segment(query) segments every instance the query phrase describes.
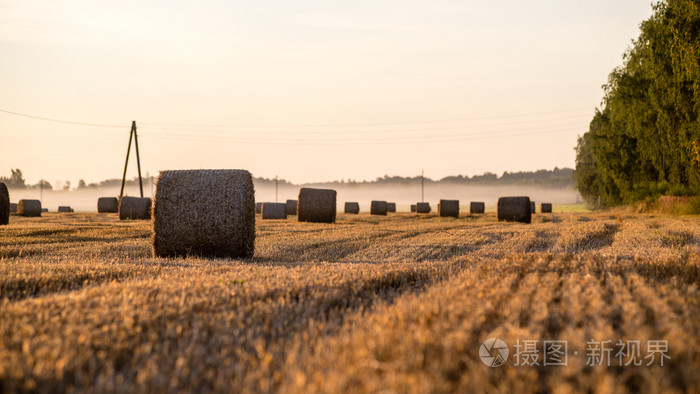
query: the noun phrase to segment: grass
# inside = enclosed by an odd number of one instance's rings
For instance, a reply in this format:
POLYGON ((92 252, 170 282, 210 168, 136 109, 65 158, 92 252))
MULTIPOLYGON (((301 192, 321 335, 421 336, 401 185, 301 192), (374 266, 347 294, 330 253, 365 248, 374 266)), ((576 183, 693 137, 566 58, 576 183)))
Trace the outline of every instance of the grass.
POLYGON ((13 217, 0 233, 0 391, 109 391, 407 392, 700 392, 700 342, 700 217, 572 212, 536 216, 531 225, 497 222, 494 214, 441 218, 434 215, 394 214, 380 220, 366 215, 340 215, 336 225, 258 220, 255 258, 250 260, 152 258, 150 250, 150 222, 121 222, 107 214, 46 214, 40 218, 13 217), (586 341, 668 340, 670 358, 665 365, 626 367, 585 364, 586 341), (513 345, 522 340, 568 340, 569 365, 558 367, 514 366, 513 345), (512 354, 501 368, 486 367, 479 359, 480 343, 491 336, 505 340, 512 354))

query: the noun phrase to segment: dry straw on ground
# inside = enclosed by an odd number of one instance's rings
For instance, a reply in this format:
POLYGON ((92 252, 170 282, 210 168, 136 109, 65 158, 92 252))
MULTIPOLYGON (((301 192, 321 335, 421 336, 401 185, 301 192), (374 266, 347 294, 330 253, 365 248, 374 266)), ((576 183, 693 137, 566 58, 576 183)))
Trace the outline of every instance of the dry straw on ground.
POLYGON ((355 202, 346 202, 344 206, 344 213, 349 214, 359 214, 360 210, 359 203, 355 202))
POLYGON ((387 202, 387 212, 395 213, 396 211, 396 203, 392 202, 387 202))
POLYGON ((473 214, 481 214, 485 213, 485 203, 483 202, 471 202, 470 205, 470 213, 473 214))
POLYGON ((287 219, 287 203, 275 203, 267 202, 263 203, 261 212, 263 220, 272 219, 287 219))
POLYGON ((0 225, 7 225, 9 222, 10 210, 11 212, 10 205, 9 192, 5 184, 5 183, 0 182, 0 225))
POLYGON ((444 217, 452 217, 459 218, 459 200, 445 200, 441 199, 438 205, 439 216, 444 217))
POLYGON ((287 200, 286 203, 286 215, 296 215, 297 213, 297 207, 298 201, 296 200, 287 200))
POLYGON ((251 174, 245 170, 180 170, 176 171, 162 171, 157 179, 154 209, 152 245, 154 256, 178 256, 195 255, 221 257, 246 258, 253 256, 255 235, 255 211, 254 188, 251 174))
POLYGON ((98 213, 118 213, 119 209, 119 200, 115 197, 102 197, 97 199, 99 200, 97 205, 98 213))
POLYGON ((302 188, 299 193, 298 202, 298 221, 305 222, 334 223, 336 218, 336 198, 337 194, 335 190, 326 189, 302 188))
POLYGON ((543 213, 552 213, 552 204, 550 203, 542 203, 540 212, 543 213))
POLYGON ((381 215, 386 216, 388 211, 388 205, 386 201, 379 201, 373 200, 375 201, 371 201, 371 205, 370 212, 371 215, 381 215))
POLYGON ((152 202, 151 198, 146 198, 123 196, 119 205, 119 216, 120 220, 149 220, 151 217, 151 210, 152 202))
POLYGON ((416 212, 419 213, 426 214, 431 212, 431 208, 429 203, 425 202, 420 202, 416 204, 416 212))
POLYGON ((31 217, 37 217, 41 216, 42 209, 40 200, 36 200, 22 199, 18 203, 17 213, 22 216, 31 217))
POLYGON ((531 205, 529 197, 501 197, 498 201, 498 221, 512 221, 526 223, 531 223, 531 205))

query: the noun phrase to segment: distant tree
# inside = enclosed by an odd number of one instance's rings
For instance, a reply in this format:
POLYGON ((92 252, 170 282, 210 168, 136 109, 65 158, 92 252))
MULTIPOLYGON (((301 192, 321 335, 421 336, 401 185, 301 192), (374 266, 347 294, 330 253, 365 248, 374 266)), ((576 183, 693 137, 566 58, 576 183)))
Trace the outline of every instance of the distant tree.
POLYGON ((80 179, 78 185, 78 187, 76 188, 81 189, 86 188, 87 186, 86 182, 82 179, 80 179))
POLYGON ((26 188, 26 182, 20 169, 11 169, 11 177, 0 177, 0 181, 6 184, 10 188, 26 188))
POLYGON ((68 180, 66 181, 65 182, 63 188, 64 191, 69 191, 71 186, 71 182, 68 180))
POLYGON ((51 184, 47 181, 42 179, 38 183, 31 187, 38 189, 42 188, 46 190, 51 190, 53 189, 51 184))

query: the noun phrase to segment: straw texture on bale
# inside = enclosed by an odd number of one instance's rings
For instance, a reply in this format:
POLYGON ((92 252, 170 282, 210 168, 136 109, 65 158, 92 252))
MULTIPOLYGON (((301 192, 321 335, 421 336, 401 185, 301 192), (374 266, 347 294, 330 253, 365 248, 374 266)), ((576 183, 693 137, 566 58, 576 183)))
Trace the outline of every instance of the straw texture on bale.
POLYGON ((31 200, 21 199, 18 203, 17 213, 22 216, 31 217, 37 217, 41 216, 41 202, 38 200, 31 200))
POLYGON ((420 202, 416 204, 416 212, 418 213, 422 213, 426 214, 431 212, 431 208, 429 203, 425 202, 420 202))
POLYGON ((483 202, 471 202, 470 205, 470 213, 473 214, 483 214, 485 211, 485 203, 483 202))
POLYGON ((410 207, 410 211, 414 213, 416 212, 416 204, 412 204, 410 207))
POLYGON ((512 221, 526 223, 531 223, 531 206, 529 197, 501 197, 498 201, 498 221, 512 221))
POLYGON ((17 203, 10 203, 10 212, 12 213, 16 213, 17 211, 17 203))
POLYGON ((151 208, 152 202, 150 198, 146 198, 123 196, 119 205, 119 216, 120 220, 146 220, 151 219, 151 208))
POLYGON ((347 214, 359 214, 360 210, 359 203, 355 202, 346 202, 344 208, 344 212, 347 214))
POLYGON ((195 255, 210 257, 248 258, 254 255, 255 228, 255 199, 252 175, 247 170, 179 170, 177 171, 162 171, 157 179, 153 216, 153 255, 163 257, 195 255))
POLYGON ((532 214, 536 213, 536 203, 533 201, 531 201, 531 212, 532 214))
POLYGON ((7 225, 9 222, 10 210, 11 212, 10 203, 9 192, 5 184, 5 183, 0 182, 0 225, 7 225))
POLYGON ((255 213, 257 214, 261 214, 262 210, 262 202, 261 204, 260 202, 255 204, 255 213))
POLYGON ((395 213, 396 211, 396 203, 392 202, 387 202, 387 212, 390 212, 395 213))
POLYGON ((287 219, 287 203, 275 203, 267 202, 262 204, 262 219, 266 220, 267 219, 287 219))
POLYGON ((388 205, 386 201, 371 201, 370 214, 373 215, 381 215, 386 216, 388 211, 388 205))
POLYGON ((69 206, 59 206, 57 212, 66 213, 70 213, 75 211, 69 206))
POLYGON ((552 204, 550 203, 542 203, 540 212, 543 213, 552 213, 552 204))
POLYGON ((296 215, 297 213, 297 204, 298 204, 297 200, 287 200, 286 203, 286 215, 296 215))
POLYGON ((118 213, 119 209, 119 200, 115 197, 102 197, 98 199, 98 213, 118 213))
POLYGON ((336 218, 336 201, 337 193, 335 190, 325 189, 303 188, 299 191, 297 214, 299 222, 335 223, 336 218))
POLYGON ((444 217, 452 217, 459 218, 459 200, 443 200, 441 199, 438 205, 439 216, 444 217))

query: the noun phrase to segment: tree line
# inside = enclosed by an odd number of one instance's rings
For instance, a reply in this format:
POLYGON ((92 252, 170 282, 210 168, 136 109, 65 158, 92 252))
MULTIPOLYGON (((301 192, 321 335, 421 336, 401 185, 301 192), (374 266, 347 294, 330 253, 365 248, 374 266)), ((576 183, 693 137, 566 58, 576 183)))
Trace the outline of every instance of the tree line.
POLYGON ((696 0, 666 0, 653 5, 653 16, 640 24, 640 35, 623 55, 623 64, 611 72, 605 85, 601 108, 597 109, 586 133, 577 140, 575 180, 582 197, 591 204, 600 198, 604 204, 610 206, 633 202, 661 195, 700 195, 700 120, 698 116, 700 109, 700 3, 696 0))

